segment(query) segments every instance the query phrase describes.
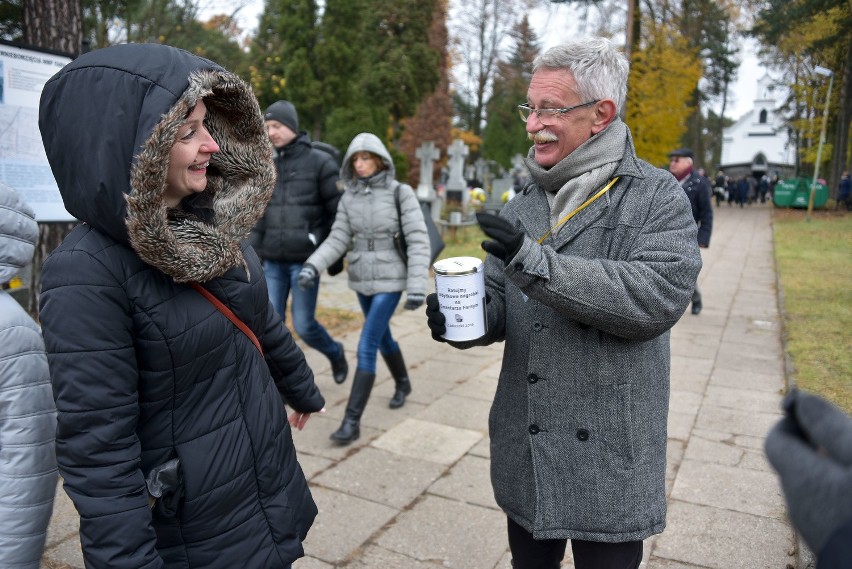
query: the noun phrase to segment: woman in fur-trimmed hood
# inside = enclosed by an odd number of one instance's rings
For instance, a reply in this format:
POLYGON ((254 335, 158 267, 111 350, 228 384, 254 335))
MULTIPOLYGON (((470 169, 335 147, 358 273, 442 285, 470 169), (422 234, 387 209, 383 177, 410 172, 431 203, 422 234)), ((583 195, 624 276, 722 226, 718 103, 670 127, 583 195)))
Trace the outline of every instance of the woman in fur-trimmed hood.
POLYGON ((212 62, 169 46, 132 44, 106 48, 82 55, 46 82, 41 99, 39 123, 47 155, 67 210, 82 222, 47 259, 42 270, 41 316, 58 414, 57 457, 65 488, 81 516, 80 536, 87 568, 285 567, 303 555, 302 543, 317 511, 296 458, 290 425, 300 427, 325 405, 302 353, 270 306, 260 262, 245 239, 262 212, 275 184, 269 143, 256 99, 243 81, 212 62), (193 282, 208 290, 249 328, 244 333, 193 286, 193 282), (289 422, 282 400, 294 409, 289 422), (263 356, 249 336, 255 335, 263 356))

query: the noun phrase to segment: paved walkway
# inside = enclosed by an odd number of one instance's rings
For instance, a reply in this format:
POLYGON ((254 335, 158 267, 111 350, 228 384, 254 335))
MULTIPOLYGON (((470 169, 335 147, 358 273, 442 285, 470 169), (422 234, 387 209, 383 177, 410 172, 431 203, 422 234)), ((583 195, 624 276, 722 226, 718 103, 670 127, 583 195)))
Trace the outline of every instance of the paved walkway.
MULTIPOLYGON (((501 345, 461 352, 430 340, 422 312, 400 312, 393 319, 393 329, 408 363, 414 389, 404 408, 391 411, 387 406, 394 385, 382 363, 373 394, 362 421, 362 438, 350 447, 337 447, 327 438, 341 421, 351 379, 341 386, 333 384, 327 362, 313 350, 307 354, 328 403, 328 413, 313 417, 304 431, 294 434, 301 464, 309 480, 320 513, 305 543, 306 557, 293 565, 297 569, 351 568, 356 569, 510 569, 504 517, 495 504, 490 486, 487 416, 500 369, 501 345)), ((687 313, 672 331, 672 387, 667 470, 668 516, 666 532, 646 541, 643 569, 781 569, 796 563, 794 535, 786 520, 782 495, 762 452, 763 437, 779 416, 779 405, 785 381, 768 204, 744 209, 723 206, 717 209, 712 247, 706 251, 700 280, 705 308, 699 317, 687 313)), ((43 568, 82 568, 74 509, 60 488, 43 568)), ((346 289, 344 274, 332 279, 325 275, 321 302, 357 310, 354 294, 346 289)), ((353 366, 358 337, 357 331, 342 337, 353 366)), ((563 567, 574 567, 568 556, 563 567)))

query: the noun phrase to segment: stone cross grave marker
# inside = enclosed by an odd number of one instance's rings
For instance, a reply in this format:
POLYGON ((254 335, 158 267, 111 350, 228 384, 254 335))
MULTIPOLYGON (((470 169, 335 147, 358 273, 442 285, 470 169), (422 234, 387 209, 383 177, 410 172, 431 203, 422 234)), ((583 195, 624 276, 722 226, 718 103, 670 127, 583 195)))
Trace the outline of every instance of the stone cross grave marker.
POLYGON ((417 191, 418 198, 422 201, 432 202, 435 198, 433 171, 433 164, 440 156, 440 151, 432 141, 424 141, 416 151, 415 156, 420 160, 419 181, 417 191))
POLYGON ((449 157, 449 174, 446 186, 446 197, 447 201, 456 201, 461 203, 463 210, 466 210, 470 199, 467 189, 467 184, 463 175, 465 163, 465 158, 469 153, 469 148, 461 139, 455 139, 448 149, 447 153, 449 157))

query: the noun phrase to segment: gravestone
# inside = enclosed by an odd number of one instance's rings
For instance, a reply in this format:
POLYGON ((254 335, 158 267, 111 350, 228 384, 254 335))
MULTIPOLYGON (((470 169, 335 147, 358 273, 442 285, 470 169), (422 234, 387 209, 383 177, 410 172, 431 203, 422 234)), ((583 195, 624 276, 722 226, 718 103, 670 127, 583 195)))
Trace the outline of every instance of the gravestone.
POLYGON ((486 212, 497 214, 502 208, 504 204, 502 200, 503 193, 512 191, 513 185, 513 178, 498 178, 493 180, 491 191, 483 207, 486 212))
POLYGON ((422 204, 428 204, 429 212, 433 220, 438 220, 440 216, 441 205, 438 199, 434 188, 433 171, 433 164, 440 156, 440 150, 436 147, 432 141, 424 141, 414 154, 420 161, 420 171, 419 181, 416 193, 418 198, 422 204))
POLYGON ((465 211, 469 202, 469 196, 467 190, 467 184, 463 175, 464 170, 465 158, 469 153, 469 147, 461 140, 456 138, 450 146, 447 152, 449 159, 449 173, 446 188, 446 202, 459 202, 465 211))

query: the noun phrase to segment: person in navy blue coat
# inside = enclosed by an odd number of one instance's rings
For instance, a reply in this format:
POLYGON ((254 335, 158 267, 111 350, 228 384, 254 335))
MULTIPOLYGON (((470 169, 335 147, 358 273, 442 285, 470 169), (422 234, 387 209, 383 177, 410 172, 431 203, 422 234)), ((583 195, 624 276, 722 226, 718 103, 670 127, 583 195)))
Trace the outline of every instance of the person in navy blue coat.
MULTIPOLYGON (((669 170, 677 179, 686 193, 691 205, 692 213, 698 227, 697 239, 700 248, 708 248, 712 231, 713 215, 711 200, 711 191, 707 179, 694 171, 694 152, 688 148, 680 148, 669 153, 669 170)), ((703 305, 701 293, 696 283, 692 298, 692 314, 697 315, 701 312, 703 305)))
POLYGON ((82 222, 47 259, 42 269, 41 316, 57 413, 56 454, 65 489, 80 515, 80 540, 87 569, 287 568, 304 553, 302 543, 318 511, 297 458, 291 428, 299 428, 325 404, 302 352, 271 305, 261 264, 247 238, 273 193, 275 174, 268 137, 256 98, 244 81, 211 61, 166 45, 124 44, 84 53, 45 83, 40 103, 39 124, 46 153, 66 209, 82 222))

